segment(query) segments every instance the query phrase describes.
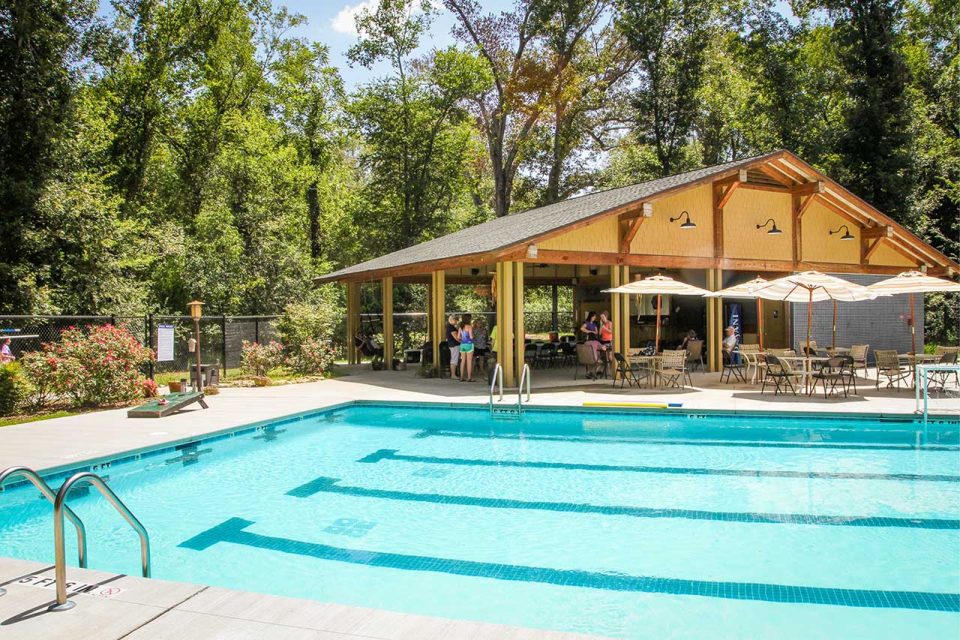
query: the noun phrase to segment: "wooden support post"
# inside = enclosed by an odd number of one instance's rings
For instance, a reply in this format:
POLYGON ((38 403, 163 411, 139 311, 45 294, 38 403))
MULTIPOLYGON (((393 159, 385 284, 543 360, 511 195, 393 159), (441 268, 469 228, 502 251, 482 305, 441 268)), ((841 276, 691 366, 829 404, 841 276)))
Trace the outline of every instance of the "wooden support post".
MULTIPOLYGON (((618 352, 622 351, 619 347, 622 328, 622 314, 621 312, 624 295, 617 293, 610 293, 610 320, 612 324, 613 340, 611 347, 614 351, 618 352)), ((619 265, 610 265, 610 288, 615 288, 621 285, 622 270, 619 265)), ((614 379, 616 379, 616 373, 614 373, 614 379)))
MULTIPOLYGON (((707 349, 708 371, 721 371, 722 359, 722 342, 724 329, 723 322, 723 303, 721 298, 707 298, 707 349)), ((718 269, 708 269, 707 274, 707 290, 716 291, 722 288, 722 272, 718 269)))
POLYGON ((515 363, 514 373, 518 384, 521 370, 523 369, 525 354, 525 333, 524 310, 524 264, 520 262, 513 262, 513 269, 514 284, 513 289, 514 300, 512 305, 514 317, 513 323, 515 363))
POLYGON ((515 364, 514 347, 514 333, 513 329, 514 317, 513 307, 514 299, 513 287, 514 283, 513 270, 515 263, 509 261, 497 262, 496 273, 497 290, 496 295, 497 330, 497 360, 503 369, 504 384, 509 386, 515 384, 514 368, 515 364))
POLYGON ((445 311, 445 271, 432 271, 430 288, 431 306, 430 314, 433 364, 439 375, 443 375, 440 358, 441 349, 446 348, 444 327, 446 322, 445 311))
MULTIPOLYGON (((626 357, 628 356, 630 347, 630 327, 631 323, 630 304, 630 294, 622 294, 621 307, 621 314, 619 338, 614 338, 619 341, 619 351, 626 357)), ((624 265, 620 267, 621 273, 620 280, 621 284, 627 284, 631 281, 630 276, 630 270, 629 266, 624 265)))
POLYGON ((383 319, 383 336, 384 368, 388 371, 392 370, 395 346, 394 341, 393 277, 384 277, 381 282, 381 296, 383 319))
MULTIPOLYGON (((724 192, 722 186, 713 185, 713 216, 714 258, 720 258, 724 256, 723 221, 723 200, 724 192)), ((735 189, 732 184, 728 189, 735 189)))
POLYGON ((359 282, 349 282, 347 285, 347 292, 346 337, 346 354, 348 364, 358 364, 360 357, 355 342, 356 335, 360 328, 359 324, 360 288, 359 282))
MULTIPOLYGON (((802 215, 807 206, 801 206, 801 198, 798 194, 791 197, 792 243, 792 260, 795 265, 801 261, 802 251, 802 215)), ((808 198, 807 205, 815 196, 811 195, 808 198)))
MULTIPOLYGON (((723 307, 724 303, 722 298, 716 298, 714 307, 716 316, 715 324, 717 328, 717 338, 713 341, 714 347, 714 359, 716 368, 713 371, 721 371, 722 367, 722 341, 725 336, 724 330, 726 325, 723 313, 723 307)), ((716 269, 714 274, 715 290, 719 290, 723 288, 723 273, 721 269, 716 269)))

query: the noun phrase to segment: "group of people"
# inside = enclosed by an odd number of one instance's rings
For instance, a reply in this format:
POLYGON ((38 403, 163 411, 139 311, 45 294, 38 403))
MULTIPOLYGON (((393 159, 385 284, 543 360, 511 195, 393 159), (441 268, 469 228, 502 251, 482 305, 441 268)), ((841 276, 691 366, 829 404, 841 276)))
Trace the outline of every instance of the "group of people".
POLYGON ((464 314, 459 319, 454 315, 449 315, 446 330, 446 341, 450 355, 450 372, 452 381, 457 379, 461 382, 474 382, 474 370, 475 360, 483 361, 490 352, 490 342, 496 340, 497 326, 488 331, 486 324, 482 318, 473 321, 471 314, 464 314), (459 376, 456 374, 459 367, 459 376))
POLYGON ((593 349, 597 365, 594 371, 587 373, 587 378, 594 379, 602 375, 606 367, 613 357, 613 326, 609 312, 605 311, 598 315, 595 311, 589 311, 580 329, 583 338, 584 344, 593 349))

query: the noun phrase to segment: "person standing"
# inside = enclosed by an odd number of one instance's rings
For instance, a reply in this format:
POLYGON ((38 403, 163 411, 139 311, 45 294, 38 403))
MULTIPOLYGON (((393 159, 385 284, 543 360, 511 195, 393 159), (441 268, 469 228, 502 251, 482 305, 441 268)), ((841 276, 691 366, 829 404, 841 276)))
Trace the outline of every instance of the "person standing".
POLYGON ((609 312, 605 311, 600 314, 600 318, 598 327, 599 341, 604 351, 604 355, 607 361, 611 362, 613 358, 613 325, 609 318, 609 312))
POLYGON ((456 371, 460 356, 460 342, 458 338, 459 330, 457 317, 451 314, 448 318, 448 323, 446 327, 446 342, 449 349, 450 357, 450 368, 451 380, 456 379, 456 371))
POLYGON ((0 343, 0 364, 6 364, 15 361, 16 359, 12 352, 10 345, 11 345, 11 338, 8 337, 3 339, 2 343, 0 343))
POLYGON ((458 339, 461 362, 460 371, 460 382, 473 382, 474 337, 472 325, 468 316, 465 315, 459 326, 458 339))

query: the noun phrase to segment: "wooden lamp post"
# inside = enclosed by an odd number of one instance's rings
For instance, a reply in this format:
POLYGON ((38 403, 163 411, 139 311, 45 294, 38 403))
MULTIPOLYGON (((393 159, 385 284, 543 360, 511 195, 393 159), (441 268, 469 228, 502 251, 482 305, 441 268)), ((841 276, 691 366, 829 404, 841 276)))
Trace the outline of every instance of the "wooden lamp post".
POLYGON ((205 303, 195 300, 188 304, 189 312, 194 324, 194 332, 195 346, 194 351, 195 355, 196 369, 194 382, 195 386, 195 391, 202 392, 201 356, 200 353, 200 320, 202 316, 202 308, 205 303))

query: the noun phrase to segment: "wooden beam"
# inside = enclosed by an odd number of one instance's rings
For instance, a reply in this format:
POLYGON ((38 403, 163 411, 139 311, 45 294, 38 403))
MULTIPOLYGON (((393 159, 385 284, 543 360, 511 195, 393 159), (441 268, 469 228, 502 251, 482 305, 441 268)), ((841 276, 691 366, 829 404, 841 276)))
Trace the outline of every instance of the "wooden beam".
POLYGON ((757 170, 774 180, 788 187, 794 186, 798 181, 783 170, 776 164, 771 163, 757 167, 757 170))
MULTIPOLYGON (((817 198, 818 194, 807 196, 802 205, 798 208, 796 212, 796 216, 798 219, 803 217, 803 216, 817 198)), ((792 196, 799 201, 802 196, 792 196)))
POLYGON ((821 194, 819 197, 819 203, 843 219, 859 228, 863 225, 862 221, 834 202, 828 199, 821 194))
POLYGON ((880 247, 885 238, 880 237, 873 240, 869 247, 866 246, 869 240, 864 240, 862 243, 863 252, 861 261, 863 265, 868 265, 871 258, 880 247))
POLYGON ((871 239, 888 238, 893 236, 893 227, 880 225, 878 226, 870 227, 861 229, 860 237, 864 239, 871 239))
MULTIPOLYGON (((717 258, 722 257, 724 252, 723 244, 723 205, 725 193, 723 187, 715 184, 713 187, 713 228, 714 244, 713 255, 717 258)), ((735 183, 726 188, 726 194, 731 194, 739 183, 735 183)))
POLYGON ((383 325, 383 341, 384 363, 385 370, 392 371, 392 366, 395 348, 394 339, 393 279, 390 277, 384 277, 381 283, 381 294, 383 325))
POLYGON ((653 204, 648 202, 642 202, 636 209, 620 214, 618 219, 622 222, 633 220, 639 217, 650 218, 653 214, 653 204))
POLYGON ((818 180, 813 182, 806 183, 795 186, 790 189, 791 193, 802 196, 806 195, 821 194, 825 192, 825 186, 823 182, 818 180))
POLYGON ((629 253, 631 244, 643 222, 652 215, 652 204, 648 203, 643 203, 639 212, 630 219, 626 219, 621 214, 621 228, 620 251, 623 253, 629 253))
POLYGON ((724 188, 721 184, 714 187, 718 189, 720 194, 719 201, 715 204, 715 208, 723 209, 729 202, 737 188, 749 188, 747 183, 739 182, 735 182, 724 188))
POLYGON ((788 194, 792 192, 791 188, 785 186, 752 182, 740 183, 740 188, 745 189, 753 190, 788 194))

